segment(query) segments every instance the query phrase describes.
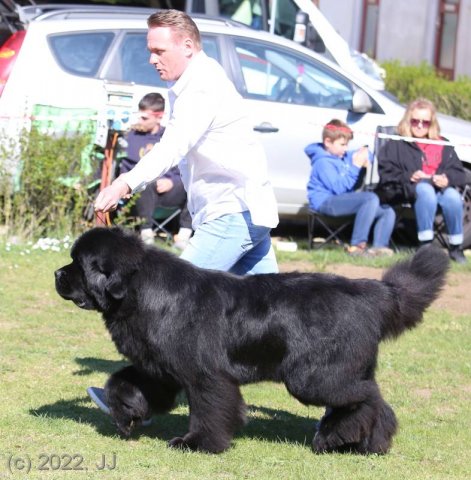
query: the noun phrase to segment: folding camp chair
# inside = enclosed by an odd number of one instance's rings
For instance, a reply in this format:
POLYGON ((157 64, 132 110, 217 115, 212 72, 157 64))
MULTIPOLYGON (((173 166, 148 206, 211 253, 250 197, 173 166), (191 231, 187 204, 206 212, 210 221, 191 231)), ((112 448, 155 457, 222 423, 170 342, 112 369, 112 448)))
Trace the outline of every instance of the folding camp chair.
POLYGON ((322 248, 330 243, 334 243, 341 246, 345 246, 345 242, 342 239, 341 234, 346 230, 352 227, 355 219, 355 215, 342 216, 336 217, 328 216, 309 208, 308 215, 308 250, 322 248))
POLYGON ((181 213, 182 209, 177 206, 171 207, 161 206, 157 206, 153 213, 153 220, 152 218, 153 229, 157 237, 164 237, 167 242, 171 241, 173 237, 171 232, 169 229, 169 224, 181 213))

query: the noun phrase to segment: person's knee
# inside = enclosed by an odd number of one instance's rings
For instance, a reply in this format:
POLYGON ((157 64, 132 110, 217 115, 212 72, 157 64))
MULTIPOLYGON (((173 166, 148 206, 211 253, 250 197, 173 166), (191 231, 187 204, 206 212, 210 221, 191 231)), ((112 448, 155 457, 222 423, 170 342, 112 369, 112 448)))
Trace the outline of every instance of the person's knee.
POLYGON ((372 192, 364 192, 364 201, 372 208, 378 209, 380 205, 380 201, 378 195, 372 192))
POLYGON ((420 206, 420 208, 424 208, 427 210, 435 211, 437 207, 438 203, 438 199, 437 194, 433 186, 427 183, 423 182, 419 182, 416 187, 416 199, 415 204, 420 206))
POLYGON ((381 206, 380 209, 381 207, 384 216, 387 220, 389 222, 393 224, 395 224, 394 223, 396 219, 396 213, 394 209, 392 207, 388 206, 381 206))
POLYGON ((461 208, 463 203, 463 201, 460 194, 455 188, 449 187, 443 193, 440 203, 449 205, 450 208, 461 208))
POLYGON ((418 198, 429 199, 436 199, 436 193, 435 189, 430 183, 426 182, 418 182, 416 185, 416 197, 418 198))

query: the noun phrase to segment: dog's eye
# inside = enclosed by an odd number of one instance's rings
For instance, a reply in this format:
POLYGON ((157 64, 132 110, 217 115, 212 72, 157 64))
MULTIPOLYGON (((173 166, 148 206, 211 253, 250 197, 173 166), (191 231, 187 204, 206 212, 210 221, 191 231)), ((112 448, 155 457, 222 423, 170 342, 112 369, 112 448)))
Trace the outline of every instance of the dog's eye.
POLYGON ((104 275, 109 278, 110 272, 106 270, 102 264, 98 261, 95 260, 91 262, 92 269, 95 270, 104 275))

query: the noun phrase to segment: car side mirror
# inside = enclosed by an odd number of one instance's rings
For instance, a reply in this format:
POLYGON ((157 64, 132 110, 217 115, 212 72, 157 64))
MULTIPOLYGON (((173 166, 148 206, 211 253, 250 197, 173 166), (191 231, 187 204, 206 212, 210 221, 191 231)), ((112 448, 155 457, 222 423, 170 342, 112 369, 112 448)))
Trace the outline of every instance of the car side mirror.
POLYGON ((366 92, 358 88, 354 93, 352 99, 352 104, 351 111, 355 113, 366 113, 372 110, 373 105, 370 98, 366 92))

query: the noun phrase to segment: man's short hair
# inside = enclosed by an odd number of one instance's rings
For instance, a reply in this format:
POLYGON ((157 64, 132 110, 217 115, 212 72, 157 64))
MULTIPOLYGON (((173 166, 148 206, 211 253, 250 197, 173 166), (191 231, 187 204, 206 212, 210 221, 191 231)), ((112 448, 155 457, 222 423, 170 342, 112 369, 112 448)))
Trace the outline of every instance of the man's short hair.
POLYGON ((333 119, 324 126, 322 134, 322 140, 324 141, 328 138, 332 141, 342 138, 348 141, 353 140, 353 133, 349 126, 341 120, 337 119, 333 119))
POLYGON ((148 17, 147 24, 149 28, 164 27, 169 27, 181 37, 189 37, 193 42, 197 49, 201 49, 201 37, 197 26, 190 16, 180 10, 169 9, 156 12, 148 17))
POLYGON ((155 112, 163 112, 165 109, 165 99, 160 93, 152 92, 145 95, 140 101, 138 105, 139 110, 151 110, 155 112))

